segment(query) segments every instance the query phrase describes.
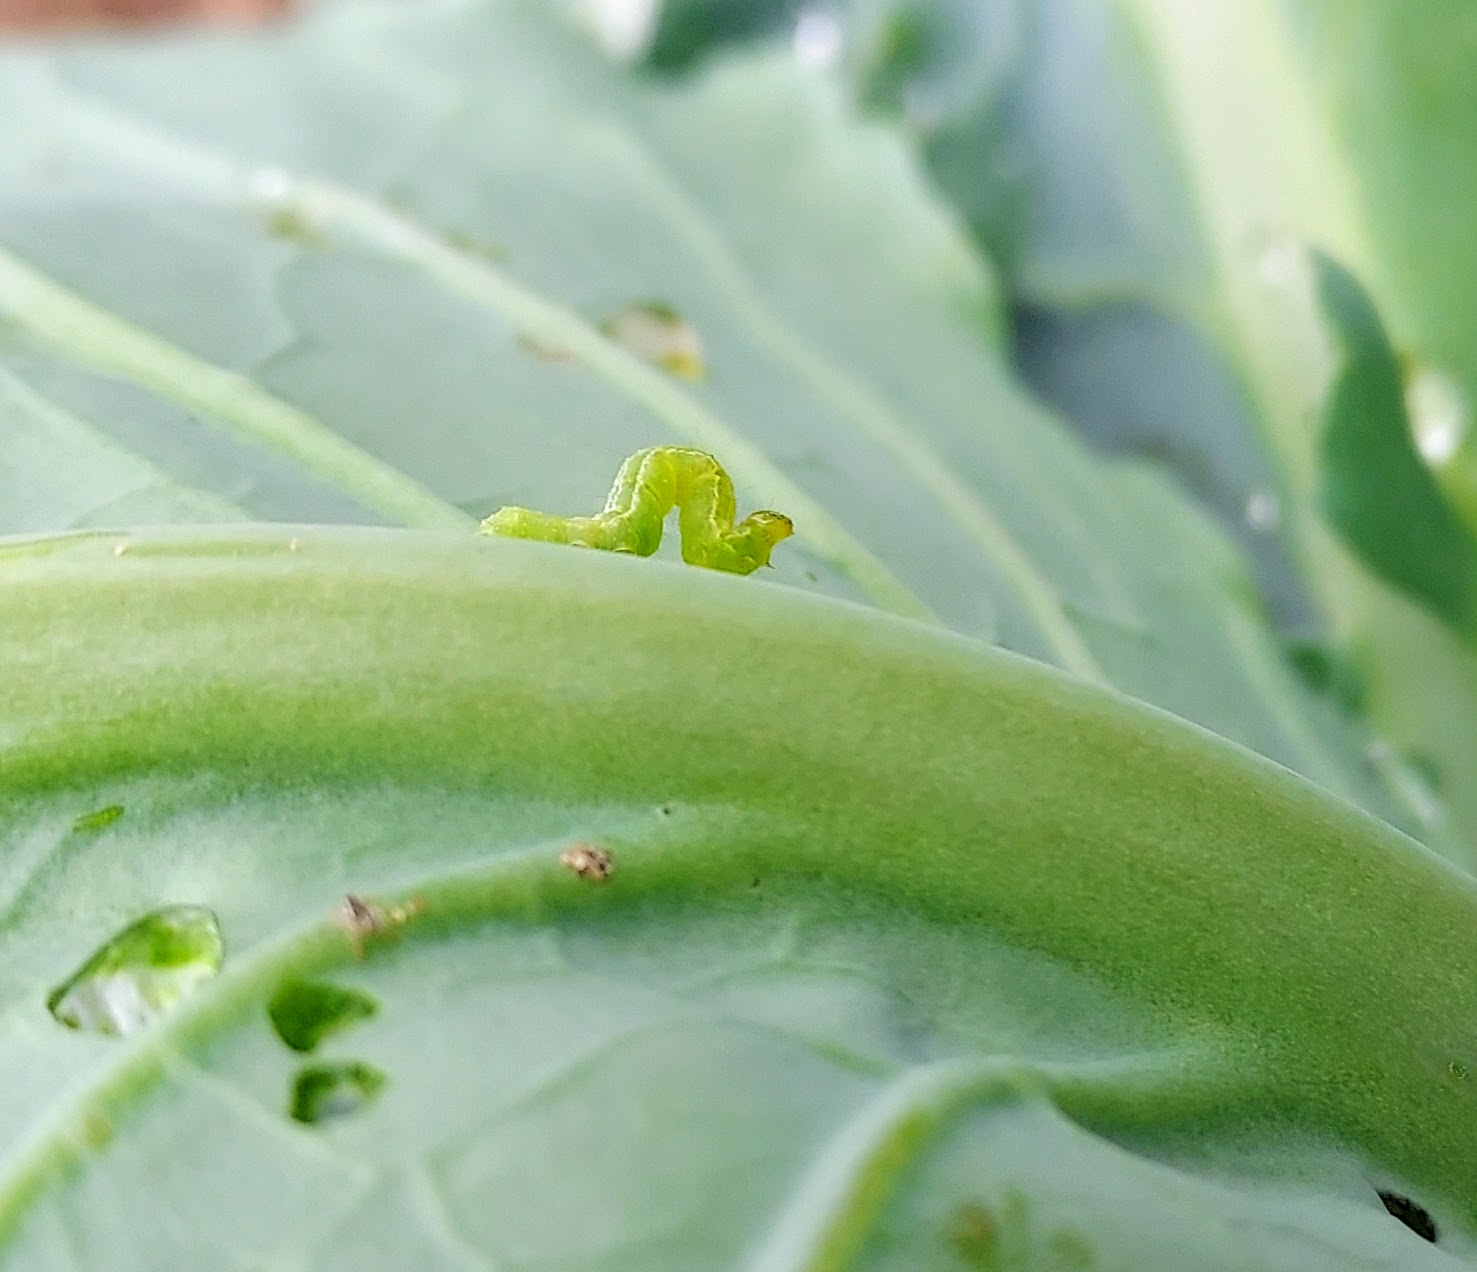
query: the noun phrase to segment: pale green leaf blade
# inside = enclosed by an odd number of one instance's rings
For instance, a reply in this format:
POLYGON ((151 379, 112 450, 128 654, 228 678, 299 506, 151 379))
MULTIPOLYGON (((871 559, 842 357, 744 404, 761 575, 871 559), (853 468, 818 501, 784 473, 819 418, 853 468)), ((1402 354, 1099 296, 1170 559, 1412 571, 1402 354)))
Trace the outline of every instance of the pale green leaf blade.
POLYGON ((884 130, 859 125, 834 87, 783 55, 737 61, 680 87, 642 82, 606 62, 584 37, 538 6, 447 2, 412 11, 393 4, 322 5, 299 26, 253 38, 192 38, 139 47, 10 53, 2 69, 0 300, 16 331, 0 360, 28 388, 103 431, 174 480, 201 487, 262 518, 463 526, 508 501, 563 512, 591 511, 625 452, 663 440, 698 445, 721 456, 745 505, 778 507, 801 531, 775 558, 780 580, 942 622, 1147 698, 1278 760, 1455 853, 1440 826, 1367 764, 1362 730, 1302 686, 1257 611, 1241 561, 1165 484, 1085 455, 1057 421, 1022 392, 991 347, 999 328, 995 288, 954 222, 929 200, 905 147, 884 130), (702 338, 705 380, 676 379, 601 334, 600 322, 624 305, 653 298, 674 307, 702 338))
POLYGON ((1473 882, 1422 849, 1270 764, 1163 715, 975 643, 750 580, 518 543, 401 534, 268 529, 134 534, 123 557, 103 538, 77 538, 5 558, 4 707, 8 914, 0 932, 3 1250, 10 1266, 354 1268, 375 1257, 417 1267, 917 1268, 1082 1262, 1179 1269, 1188 1249, 1212 1268, 1442 1268, 1470 1251, 1473 882), (112 927, 163 901, 209 907, 227 940, 226 967, 153 1028, 124 1040, 79 1035, 50 1021, 37 990, 112 927), (311 1124, 290 1117, 289 1093, 305 1062, 274 1031, 267 1009, 285 977, 330 980, 378 1004, 307 1061, 384 1075, 368 1101, 311 1124), (579 842, 603 845, 615 866, 605 881, 578 878, 559 857, 579 842), (1435 1249, 1385 1211, 1379 1190, 1417 1205, 1441 1237, 1435 1249), (75 817, 108 803, 126 812, 80 837, 75 817), (344 891, 378 917, 368 930, 345 920, 344 891))

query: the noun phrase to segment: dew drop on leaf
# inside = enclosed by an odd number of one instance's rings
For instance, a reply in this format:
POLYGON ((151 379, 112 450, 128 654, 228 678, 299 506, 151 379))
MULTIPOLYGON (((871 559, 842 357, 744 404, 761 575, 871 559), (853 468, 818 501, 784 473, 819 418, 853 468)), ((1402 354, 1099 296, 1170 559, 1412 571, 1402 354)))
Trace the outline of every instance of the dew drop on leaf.
POLYGON ((660 301, 642 301, 622 308, 602 322, 600 330, 610 339, 637 356, 679 378, 696 381, 705 378, 706 372, 701 339, 697 332, 672 306, 660 301))
POLYGON ((1462 445, 1470 429, 1470 413, 1460 389, 1448 375, 1431 368, 1420 368, 1407 377, 1405 388, 1405 400, 1412 432, 1418 451, 1428 464, 1439 467, 1451 459, 1462 445))
POLYGON ((378 1009, 378 1003, 372 996, 359 990, 325 983, 294 980, 284 981, 274 993, 268 1005, 268 1015, 279 1037, 291 1049, 304 1053, 313 1051, 324 1039, 374 1015, 378 1009))
POLYGON ((1245 502, 1244 515, 1247 526, 1254 531, 1262 533, 1271 533, 1279 527, 1281 519, 1280 501, 1274 492, 1263 489, 1256 489, 1249 494, 1245 502))
POLYGON ((293 1082, 288 1112, 295 1121, 312 1124, 352 1114, 362 1109, 377 1096, 387 1081, 386 1074, 361 1060, 308 1066, 299 1071, 293 1082))
POLYGON ((221 969, 225 950, 217 919, 211 911, 194 905, 175 905, 151 912, 118 932, 87 959, 77 971, 49 994, 46 1005, 55 1019, 70 1028, 116 1036, 129 1036, 155 1022, 221 969))
POLYGON ((809 69, 820 70, 828 69, 836 63, 842 51, 844 32, 841 20, 836 14, 824 9, 814 9, 801 12, 795 24, 792 39, 793 53, 799 64, 809 69))
POLYGON ((606 55, 619 62, 635 62, 649 46, 656 29, 661 11, 658 0, 584 0, 575 10, 606 55))
POLYGON ((1273 288, 1288 287, 1306 279, 1309 267, 1308 255, 1304 244, 1294 238, 1284 235, 1274 235, 1268 237, 1262 244, 1255 260, 1256 273, 1263 284, 1273 288))
POLYGON ((1440 795, 1440 774, 1432 762, 1420 756, 1400 754, 1387 740, 1376 740, 1365 747, 1364 757, 1371 770, 1382 779, 1395 797, 1412 812, 1423 826, 1435 828, 1443 825, 1445 818, 1445 808, 1440 795))
POLYGON ((293 185, 291 177, 283 170, 264 166, 251 172, 247 181, 249 194, 254 199, 263 203, 274 203, 285 199, 292 193, 293 185))

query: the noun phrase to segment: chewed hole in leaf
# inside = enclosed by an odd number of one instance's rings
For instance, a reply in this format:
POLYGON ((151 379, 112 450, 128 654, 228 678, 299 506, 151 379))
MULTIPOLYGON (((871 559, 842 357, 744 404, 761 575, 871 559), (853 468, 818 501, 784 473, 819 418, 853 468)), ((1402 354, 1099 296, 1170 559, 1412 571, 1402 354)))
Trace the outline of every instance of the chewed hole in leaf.
POLYGON ((209 909, 190 905, 176 905, 157 910, 130 924, 108 940, 48 996, 47 1005, 54 1018, 69 1028, 125 1037, 147 1027, 219 972, 224 958, 224 946, 217 919, 209 909))
POLYGON ((1380 1190, 1378 1194, 1387 1211, 1407 1227, 1427 1241, 1433 1243, 1437 1241, 1437 1229, 1434 1219, 1428 1211, 1408 1197, 1391 1191, 1380 1190))
POLYGON ((289 1105, 289 1115, 296 1121, 306 1124, 313 1124, 353 1114, 361 1110, 380 1093, 387 1081, 386 1074, 361 1060, 309 1066, 299 1071, 293 1081, 289 1105))
POLYGON ((628 305, 605 319, 600 328, 607 337, 637 356, 677 377, 696 381, 706 377, 702 340, 696 330, 672 306, 660 301, 643 301, 628 305))
POLYGON ((274 1028, 284 1044, 293 1050, 306 1053, 314 1050, 324 1039, 374 1015, 378 1009, 378 1003, 371 995, 355 989, 319 982, 288 980, 279 986, 268 1004, 268 1014, 274 1028))
POLYGON ((102 829, 112 824, 122 817, 125 811, 124 805, 114 804, 80 816, 75 819, 72 825, 73 832, 89 832, 102 829))

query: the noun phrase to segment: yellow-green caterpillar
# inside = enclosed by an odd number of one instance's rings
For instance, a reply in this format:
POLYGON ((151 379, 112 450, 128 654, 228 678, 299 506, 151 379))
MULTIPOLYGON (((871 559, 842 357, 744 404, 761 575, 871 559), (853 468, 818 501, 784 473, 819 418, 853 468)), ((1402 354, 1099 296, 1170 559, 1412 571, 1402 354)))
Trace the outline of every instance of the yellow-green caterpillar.
POLYGON ((622 464, 602 511, 593 517, 558 517, 515 506, 503 507, 480 523, 480 532, 647 556, 655 552, 661 542, 664 518, 673 507, 678 509, 682 557, 687 563, 744 575, 768 563, 774 545, 793 534, 791 519, 774 511, 757 511, 735 525, 736 504, 732 481, 714 456, 696 449, 660 445, 636 452, 622 464))

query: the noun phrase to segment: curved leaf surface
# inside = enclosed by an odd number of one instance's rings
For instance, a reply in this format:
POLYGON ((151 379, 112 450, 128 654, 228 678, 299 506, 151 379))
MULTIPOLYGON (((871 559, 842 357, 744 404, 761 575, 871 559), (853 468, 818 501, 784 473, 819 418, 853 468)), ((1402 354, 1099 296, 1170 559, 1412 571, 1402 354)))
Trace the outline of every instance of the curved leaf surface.
POLYGON ((6 865, 0 1028, 1 1209, 7 1266, 137 1267, 778 1269, 1032 1267, 1444 1268, 1473 1247, 1476 884, 1417 845, 1275 766, 1149 708, 976 643, 763 583, 537 545, 361 531, 261 529, 11 541, 1 571, 6 865), (49 1020, 36 985, 65 975, 105 934, 162 901, 214 910, 227 945, 226 968, 153 1028, 121 1040, 74 1033, 49 1020), (311 1072, 365 1074, 359 1100, 301 1105, 302 1056, 279 1035, 283 987, 308 981, 375 1003, 316 1046, 311 1072), (608 854, 608 878, 581 877, 562 858, 578 843, 608 854), (1434 1227, 1435 1246, 1392 1217, 1379 1191, 1434 1227))
POLYGON ((1268 632, 1238 556, 1158 478, 1089 457, 1016 384, 990 346, 999 331, 996 291, 954 224, 925 197, 905 147, 884 131, 859 126, 833 88, 783 56, 739 59, 681 88, 636 82, 540 6, 444 0, 433 5, 325 4, 299 26, 261 37, 11 52, 0 65, 0 310, 8 320, 0 383, 26 444, 0 467, 2 524, 17 532, 148 520, 256 518, 464 526, 504 502, 568 512, 589 510, 625 452, 663 440, 700 445, 724 460, 747 503, 779 508, 799 527, 776 564, 785 582, 926 616, 1143 697, 1243 743, 1455 853, 1440 828, 1367 762, 1363 731, 1302 684, 1268 632), (610 315, 653 300, 673 310, 700 339, 705 380, 676 379, 600 330, 610 315), (56 473, 72 467, 102 476, 57 491, 56 473))

